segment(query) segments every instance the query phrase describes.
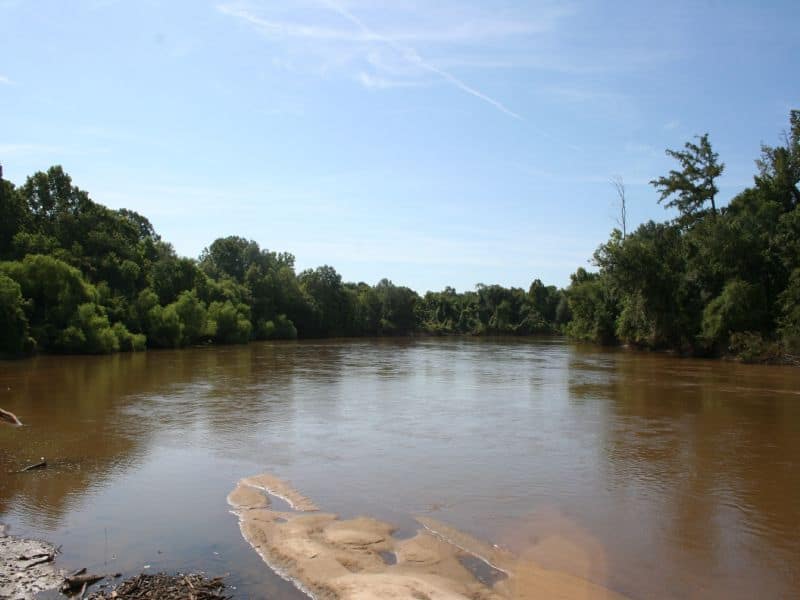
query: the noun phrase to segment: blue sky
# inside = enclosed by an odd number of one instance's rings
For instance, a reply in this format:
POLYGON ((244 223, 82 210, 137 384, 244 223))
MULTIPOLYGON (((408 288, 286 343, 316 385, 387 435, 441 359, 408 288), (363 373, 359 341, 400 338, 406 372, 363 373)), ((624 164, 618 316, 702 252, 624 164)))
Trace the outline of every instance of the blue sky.
POLYGON ((630 225, 667 216, 648 181, 672 168, 664 152, 707 130, 727 169, 720 183, 722 203, 751 183, 760 143, 776 143, 792 108, 800 108, 800 3, 772 1, 571 2, 438 0, 156 1, 0 1, 0 157, 7 178, 21 185, 27 175, 58 162, 99 203, 141 211, 180 254, 195 256, 217 236, 237 234, 254 239, 265 248, 295 253, 299 269, 332 263, 346 280, 374 283, 384 276, 422 292, 450 285, 464 291, 479 282, 527 287, 533 278, 563 286, 614 228, 615 194, 609 178, 622 175, 628 190, 630 225))

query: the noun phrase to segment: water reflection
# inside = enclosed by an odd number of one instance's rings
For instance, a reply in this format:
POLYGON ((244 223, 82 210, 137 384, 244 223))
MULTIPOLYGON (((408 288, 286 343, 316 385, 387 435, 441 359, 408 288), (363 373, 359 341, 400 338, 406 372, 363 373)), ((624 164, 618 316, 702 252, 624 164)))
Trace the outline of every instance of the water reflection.
POLYGON ((34 359, 28 362, 0 363, 0 403, 20 414, 26 426, 16 429, 4 428, 0 433, 0 469, 4 474, 0 481, 0 515, 16 508, 25 521, 47 531, 56 528, 64 515, 80 496, 90 491, 113 472, 130 468, 136 461, 151 429, 141 422, 129 422, 118 417, 131 389, 148 390, 147 383, 137 376, 147 359, 144 355, 106 357, 99 360, 71 357, 58 359, 34 359), (21 474, 10 474, 43 456, 48 459, 49 469, 21 474))
MULTIPOLYGON (((649 591, 663 597, 751 597, 759 593, 776 598, 787 592, 786 583, 795 578, 800 550, 797 537, 789 532, 800 526, 800 473, 791 457, 800 457, 800 406, 795 396, 798 374, 791 370, 683 360, 645 354, 615 353, 599 368, 596 361, 587 369, 581 358, 572 362, 571 395, 603 399, 604 471, 609 499, 617 507, 626 507, 627 515, 608 522, 601 535, 610 537, 631 527, 631 519, 648 519, 648 528, 655 528, 657 544, 641 535, 625 535, 626 552, 650 555, 653 566, 658 565, 648 581, 649 591)), ((641 565, 618 560, 612 565, 612 585, 625 590, 641 565)), ((620 560, 625 552, 612 552, 620 560)))

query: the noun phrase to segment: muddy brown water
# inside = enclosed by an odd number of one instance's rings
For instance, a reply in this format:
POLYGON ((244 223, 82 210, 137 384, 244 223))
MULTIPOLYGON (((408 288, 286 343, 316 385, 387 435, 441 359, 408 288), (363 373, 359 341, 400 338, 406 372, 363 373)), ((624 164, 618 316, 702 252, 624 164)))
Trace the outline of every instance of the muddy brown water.
POLYGON ((396 523, 401 537, 415 531, 414 515, 426 515, 549 567, 584 577, 634 598, 800 598, 800 369, 751 366, 600 349, 553 339, 422 339, 281 343, 96 357, 44 357, 0 364, 0 406, 17 414, 25 427, 0 426, 0 519, 16 534, 45 538, 63 546, 62 567, 124 572, 203 569, 212 576, 228 573, 239 597, 291 599, 304 596, 269 571, 243 540, 224 499, 239 478, 266 471, 288 480, 325 510, 348 517, 364 514, 396 523), (8 474, 45 456, 49 468, 24 474, 8 474))

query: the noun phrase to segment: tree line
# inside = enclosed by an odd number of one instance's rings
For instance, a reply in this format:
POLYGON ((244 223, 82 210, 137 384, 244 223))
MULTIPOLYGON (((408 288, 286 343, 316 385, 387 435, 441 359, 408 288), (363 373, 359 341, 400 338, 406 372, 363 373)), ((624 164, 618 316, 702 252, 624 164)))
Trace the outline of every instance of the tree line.
POLYGON ((197 259, 178 256, 172 246, 158 235, 147 218, 130 210, 113 210, 91 200, 87 192, 77 187, 60 165, 28 177, 21 187, 0 179, 0 354, 9 358, 37 351, 55 353, 104 353, 155 348, 173 348, 204 343, 233 344, 253 340, 386 335, 406 335, 418 332, 451 333, 528 333, 557 331, 555 316, 559 301, 565 304, 563 293, 536 280, 529 290, 478 285, 476 291, 459 294, 450 288, 423 296, 385 279, 375 285, 345 282, 333 267, 327 265, 297 273, 293 255, 263 249, 254 241, 235 236, 215 239, 197 259))
POLYGON ((571 276, 571 284, 566 291, 573 318, 565 329, 572 337, 608 344, 623 343, 645 348, 674 350, 689 355, 733 354, 747 361, 795 361, 800 351, 800 138, 800 110, 791 112, 789 127, 780 146, 762 146, 753 185, 736 195, 725 207, 718 207, 716 180, 725 169, 705 134, 679 151, 666 151, 678 164, 678 168, 650 182, 659 193, 659 201, 679 212, 677 218, 663 223, 648 221, 626 236, 617 228, 594 254, 595 273, 580 269, 571 276))
POLYGON ((534 280, 528 289, 478 284, 474 290, 460 293, 451 288, 422 295, 384 279, 375 285, 345 282, 334 268, 326 265, 296 273, 294 255, 263 249, 254 241, 235 236, 216 239, 196 259, 179 256, 156 232, 147 218, 131 210, 112 210, 90 199, 59 165, 32 175, 20 187, 0 178, 0 356, 11 357, 39 353, 103 353, 206 344, 236 344, 252 340, 424 334, 560 334, 606 344, 618 343, 704 355, 734 353, 748 360, 770 360, 800 351, 800 111, 791 111, 790 130, 779 147, 763 146, 753 186, 718 208, 716 180, 724 169, 706 134, 679 151, 667 150, 680 167, 652 182, 666 206, 680 213, 672 222, 647 222, 631 233, 617 228, 594 255, 595 273, 579 267, 566 290, 534 280))

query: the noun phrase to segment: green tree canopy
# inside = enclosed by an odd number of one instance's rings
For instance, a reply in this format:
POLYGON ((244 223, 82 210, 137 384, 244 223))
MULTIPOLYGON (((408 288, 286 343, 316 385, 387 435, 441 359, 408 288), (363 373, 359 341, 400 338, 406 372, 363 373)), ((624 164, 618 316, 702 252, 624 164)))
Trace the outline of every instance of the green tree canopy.
POLYGON ((660 195, 659 202, 667 201, 665 206, 679 209, 683 223, 690 223, 704 212, 706 203, 710 203, 712 216, 717 214, 715 199, 718 192, 715 180, 724 171, 724 164, 718 161, 718 154, 713 151, 707 133, 697 138, 699 143, 687 142, 683 151, 666 149, 666 153, 680 163, 680 170, 671 170, 667 176, 660 177, 650 182, 658 191, 660 195))
POLYGON ((800 110, 792 110, 790 114, 790 129, 784 136, 784 145, 775 147, 763 145, 761 157, 756 161, 759 171, 755 178, 756 187, 765 191, 788 211, 800 205, 800 150, 800 110))

